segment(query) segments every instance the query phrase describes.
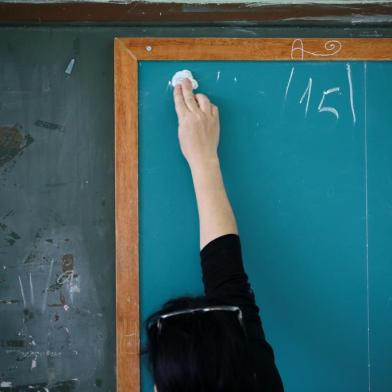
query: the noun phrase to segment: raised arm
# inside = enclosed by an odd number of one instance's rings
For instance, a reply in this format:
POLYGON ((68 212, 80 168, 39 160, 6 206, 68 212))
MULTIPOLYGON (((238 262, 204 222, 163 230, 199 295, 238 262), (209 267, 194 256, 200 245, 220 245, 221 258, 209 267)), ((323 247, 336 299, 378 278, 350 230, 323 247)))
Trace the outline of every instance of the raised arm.
POLYGON ((174 90, 174 100, 179 123, 178 134, 181 150, 190 167, 197 201, 200 229, 200 249, 216 238, 225 234, 238 234, 236 222, 232 209, 225 190, 217 149, 218 149, 220 129, 218 108, 210 102, 207 96, 200 94, 193 94, 192 87, 189 80, 185 79, 181 85, 177 85, 174 90))

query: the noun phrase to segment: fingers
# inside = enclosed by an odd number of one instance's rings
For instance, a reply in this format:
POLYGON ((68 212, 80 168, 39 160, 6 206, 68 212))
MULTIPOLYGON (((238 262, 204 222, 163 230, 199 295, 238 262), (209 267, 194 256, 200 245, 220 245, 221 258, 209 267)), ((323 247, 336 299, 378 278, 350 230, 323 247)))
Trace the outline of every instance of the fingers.
POLYGON ((207 96, 203 94, 197 93, 199 94, 195 94, 195 98, 201 110, 206 113, 212 113, 212 105, 207 96))
POLYGON ((184 114, 188 111, 196 112, 201 109, 203 112, 218 115, 218 107, 212 104, 207 96, 199 93, 194 95, 192 89, 191 83, 188 79, 184 79, 181 84, 176 86, 174 89, 174 99, 175 107, 178 117, 184 114))
POLYGON ((184 114, 188 109, 183 96, 181 85, 177 85, 174 90, 174 97, 175 109, 178 116, 180 116, 184 114))
POLYGON ((184 100, 186 104, 186 105, 190 111, 197 111, 198 109, 198 105, 196 101, 193 93, 191 81, 190 80, 186 78, 181 83, 184 100))

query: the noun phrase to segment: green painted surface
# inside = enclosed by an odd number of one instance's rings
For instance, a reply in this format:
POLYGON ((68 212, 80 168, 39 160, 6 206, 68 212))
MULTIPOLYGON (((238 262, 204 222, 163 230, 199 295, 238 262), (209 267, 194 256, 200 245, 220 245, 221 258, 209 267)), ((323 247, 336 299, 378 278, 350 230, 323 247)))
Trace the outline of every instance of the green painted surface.
POLYGON ((392 354, 392 246, 391 238, 392 228, 392 115, 391 107, 392 76, 392 68, 391 64, 376 63, 367 65, 367 103, 375 109, 368 111, 367 119, 368 143, 368 158, 369 230, 369 260, 370 308, 370 339, 371 379, 374 391, 388 392, 392 387, 392 376, 391 372, 392 354))
MULTIPOLYGON (((238 220, 245 265, 255 292, 267 336, 275 350, 276 358, 287 392, 368 391, 368 310, 370 326, 371 382, 377 391, 389 391, 392 386, 392 379, 388 367, 391 362, 392 344, 390 334, 392 307, 390 282, 392 249, 388 240, 391 230, 392 170, 391 162, 392 146, 390 107, 392 103, 391 86, 392 64, 353 62, 292 63, 288 62, 141 62, 139 68, 139 131, 141 311, 143 319, 167 299, 186 293, 202 293, 199 260, 197 211, 189 169, 180 152, 177 137, 177 121, 172 102, 172 90, 167 83, 179 69, 190 69, 199 81, 200 91, 207 94, 221 109, 221 139, 219 151, 226 187, 238 220)), ((150 391, 153 384, 144 370, 143 390, 150 391)))

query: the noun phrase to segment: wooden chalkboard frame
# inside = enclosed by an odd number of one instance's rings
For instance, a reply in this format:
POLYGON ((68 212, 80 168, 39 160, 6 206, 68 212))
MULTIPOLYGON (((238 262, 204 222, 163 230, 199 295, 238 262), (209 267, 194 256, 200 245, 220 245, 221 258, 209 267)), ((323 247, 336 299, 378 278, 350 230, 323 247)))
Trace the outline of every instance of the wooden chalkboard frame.
POLYGON ((138 188, 138 61, 175 60, 233 60, 244 61, 248 60, 337 61, 353 61, 392 60, 392 39, 386 38, 344 38, 340 39, 314 38, 300 39, 290 38, 161 38, 116 38, 114 46, 115 76, 115 210, 116 232, 116 338, 117 360, 117 392, 135 392, 140 390, 139 295, 139 241, 138 188))
POLYGON ((6 24, 13 23, 32 23, 36 24, 51 23, 78 23, 92 22, 99 24, 123 25, 125 23, 131 23, 135 25, 150 24, 171 26, 175 23, 185 23, 195 25, 222 24, 242 22, 241 26, 260 24, 264 27, 268 24, 290 26, 320 26, 320 23, 335 26, 354 26, 362 25, 371 26, 390 25, 392 21, 392 5, 387 3, 370 4, 358 1, 357 3, 341 4, 275 4, 272 5, 253 3, 251 8, 248 3, 206 3, 202 4, 192 3, 184 4, 173 2, 158 2, 150 3, 141 1, 123 2, 76 2, 4 3, 0 3, 0 23, 6 24))

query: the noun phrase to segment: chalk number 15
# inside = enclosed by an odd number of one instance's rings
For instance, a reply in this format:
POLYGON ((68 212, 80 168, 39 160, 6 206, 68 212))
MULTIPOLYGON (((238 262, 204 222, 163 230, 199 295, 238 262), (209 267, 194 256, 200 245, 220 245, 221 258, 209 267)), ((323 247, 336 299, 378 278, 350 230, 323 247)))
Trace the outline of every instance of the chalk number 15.
MULTIPOLYGON (((339 111, 335 107, 329 106, 325 102, 328 95, 336 93, 341 94, 340 87, 334 87, 323 91, 317 109, 319 113, 326 112, 332 113, 339 120, 339 111)), ((351 68, 350 64, 346 64, 346 69, 349 87, 350 104, 353 121, 354 125, 356 122, 356 116, 353 99, 353 90, 352 83, 351 68)), ((312 86, 313 82, 312 78, 309 78, 306 88, 299 101, 302 105, 305 101, 305 118, 307 115, 312 92, 312 86)), ((291 83, 294 73, 295 69, 296 68, 292 67, 288 82, 286 88, 285 97, 286 101, 287 96, 291 83)))

